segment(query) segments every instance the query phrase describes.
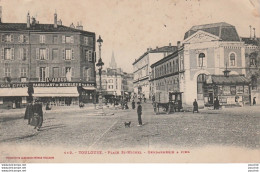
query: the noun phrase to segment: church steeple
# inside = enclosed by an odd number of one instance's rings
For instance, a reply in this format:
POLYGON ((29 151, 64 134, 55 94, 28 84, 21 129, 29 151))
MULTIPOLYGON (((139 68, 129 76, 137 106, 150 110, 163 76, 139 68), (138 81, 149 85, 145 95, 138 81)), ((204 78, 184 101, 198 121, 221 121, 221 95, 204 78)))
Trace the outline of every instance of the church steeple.
POLYGON ((112 51, 112 55, 111 60, 109 66, 110 68, 115 69, 117 68, 117 66, 114 55, 114 51, 112 51))

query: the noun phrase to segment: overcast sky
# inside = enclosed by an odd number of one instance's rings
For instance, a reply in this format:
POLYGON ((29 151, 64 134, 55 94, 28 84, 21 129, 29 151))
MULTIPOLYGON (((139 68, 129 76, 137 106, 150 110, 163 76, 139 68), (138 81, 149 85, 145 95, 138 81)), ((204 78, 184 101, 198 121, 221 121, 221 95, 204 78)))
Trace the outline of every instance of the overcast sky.
POLYGON ((40 23, 53 23, 53 15, 56 9, 58 15, 58 19, 62 19, 64 25, 68 26, 73 22, 75 26, 77 22, 81 21, 85 30, 95 32, 97 36, 100 35, 104 41, 102 47, 102 57, 106 66, 108 65, 113 51, 119 68, 121 66, 125 72, 132 72, 132 63, 145 52, 148 47, 154 48, 157 46, 164 46, 170 44, 175 45, 178 40, 183 41, 184 33, 194 25, 198 25, 219 22, 226 22, 236 26, 239 36, 249 36, 249 24, 256 28, 256 34, 259 38, 260 32, 260 14, 259 0, 0 0, 0 4, 3 9, 3 22, 8 22, 25 23, 28 10, 31 15, 36 16, 40 23))

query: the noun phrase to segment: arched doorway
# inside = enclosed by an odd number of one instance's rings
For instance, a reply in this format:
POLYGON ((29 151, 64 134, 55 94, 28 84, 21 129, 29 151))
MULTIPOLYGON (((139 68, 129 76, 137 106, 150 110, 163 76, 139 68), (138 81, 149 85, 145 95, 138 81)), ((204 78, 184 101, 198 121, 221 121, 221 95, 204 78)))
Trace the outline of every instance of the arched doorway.
POLYGON ((199 104, 203 104, 204 106, 204 93, 205 95, 204 91, 206 80, 206 74, 199 74, 197 78, 197 102, 198 100, 199 104))

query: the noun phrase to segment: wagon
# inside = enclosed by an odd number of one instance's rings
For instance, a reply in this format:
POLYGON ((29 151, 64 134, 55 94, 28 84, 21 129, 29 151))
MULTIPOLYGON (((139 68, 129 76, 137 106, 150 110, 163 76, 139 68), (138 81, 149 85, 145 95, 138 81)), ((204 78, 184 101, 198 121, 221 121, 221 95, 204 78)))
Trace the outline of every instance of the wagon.
POLYGON ((160 109, 161 107, 164 112, 167 112, 167 114, 179 111, 179 112, 183 109, 182 104, 182 92, 173 92, 159 91, 161 92, 156 92, 155 95, 153 103, 154 111, 157 115, 158 114, 160 113, 160 109))

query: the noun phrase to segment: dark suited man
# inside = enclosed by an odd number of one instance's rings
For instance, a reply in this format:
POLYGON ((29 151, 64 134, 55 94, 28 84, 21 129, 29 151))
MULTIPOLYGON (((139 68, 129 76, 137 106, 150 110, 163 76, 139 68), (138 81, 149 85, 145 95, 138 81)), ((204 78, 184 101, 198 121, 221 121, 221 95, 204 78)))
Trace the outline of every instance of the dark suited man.
POLYGON ((142 107, 140 102, 136 103, 138 104, 137 110, 138 118, 139 125, 137 126, 141 126, 142 124, 142 117, 141 119, 142 111, 142 107))
POLYGON ((35 130, 36 128, 38 132, 39 131, 42 125, 43 121, 43 115, 42 104, 37 100, 35 100, 35 104, 33 105, 33 109, 34 113, 35 115, 35 113, 39 115, 39 119, 37 125, 35 126, 35 130))

